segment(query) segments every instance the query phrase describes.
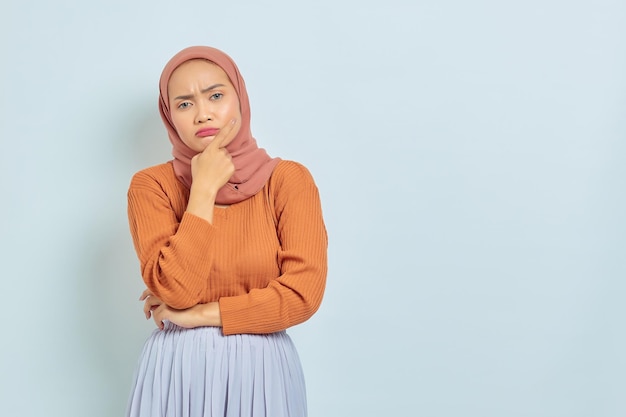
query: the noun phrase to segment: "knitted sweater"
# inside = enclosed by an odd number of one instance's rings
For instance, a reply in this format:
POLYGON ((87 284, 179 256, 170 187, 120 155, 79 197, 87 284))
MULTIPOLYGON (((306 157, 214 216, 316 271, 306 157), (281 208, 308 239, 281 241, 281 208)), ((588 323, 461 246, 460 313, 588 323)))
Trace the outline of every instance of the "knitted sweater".
POLYGON ((185 211, 190 191, 177 179, 171 161, 145 169, 133 175, 128 192, 128 212, 130 229, 145 285, 171 308, 183 309, 202 303, 219 301, 224 334, 276 332, 305 321, 318 309, 324 292, 327 270, 327 237, 317 188, 308 170, 296 162, 281 160, 263 188, 255 196, 226 208, 215 208, 213 224, 185 211))

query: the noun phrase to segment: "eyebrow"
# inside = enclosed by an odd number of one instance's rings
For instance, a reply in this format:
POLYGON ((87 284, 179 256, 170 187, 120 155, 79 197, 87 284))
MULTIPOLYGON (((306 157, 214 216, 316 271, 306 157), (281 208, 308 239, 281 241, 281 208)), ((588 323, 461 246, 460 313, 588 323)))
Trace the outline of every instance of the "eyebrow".
MULTIPOLYGON (((201 90, 201 93, 205 93, 210 91, 219 87, 224 87, 224 85, 222 84, 215 84, 201 90)), ((189 95, 183 95, 175 97, 174 100, 186 100, 190 99, 194 97, 194 93, 189 95)))

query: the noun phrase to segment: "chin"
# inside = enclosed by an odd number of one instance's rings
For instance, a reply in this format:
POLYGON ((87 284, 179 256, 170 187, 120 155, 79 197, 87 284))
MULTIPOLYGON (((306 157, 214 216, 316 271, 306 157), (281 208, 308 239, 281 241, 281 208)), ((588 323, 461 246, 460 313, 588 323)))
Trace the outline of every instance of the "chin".
POLYGON ((203 152, 210 143, 211 139, 206 140, 205 138, 201 139, 196 138, 195 137, 193 141, 183 141, 187 147, 195 152, 199 153, 203 152))

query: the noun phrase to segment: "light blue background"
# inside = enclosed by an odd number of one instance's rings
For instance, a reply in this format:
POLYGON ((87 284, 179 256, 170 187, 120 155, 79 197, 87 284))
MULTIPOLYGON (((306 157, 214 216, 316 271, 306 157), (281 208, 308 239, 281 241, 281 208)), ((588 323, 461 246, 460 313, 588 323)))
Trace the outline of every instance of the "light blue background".
POLYGON ((626 198, 626 3, 617 0, 446 1, 222 1, 47 1, 4 2, 0 16, 2 63, 0 67, 2 198, 0 416, 112 417, 123 413, 135 363, 152 323, 143 320, 138 296, 143 288, 126 221, 126 189, 134 171, 170 159, 169 144, 157 113, 157 83, 162 66, 179 48, 204 43, 226 50, 239 65, 249 87, 255 137, 273 155, 302 162, 312 171, 320 188, 330 239, 330 270, 326 298, 317 316, 290 331, 298 346, 307 377, 310 417, 368 416, 619 417, 626 415, 626 282, 626 198))

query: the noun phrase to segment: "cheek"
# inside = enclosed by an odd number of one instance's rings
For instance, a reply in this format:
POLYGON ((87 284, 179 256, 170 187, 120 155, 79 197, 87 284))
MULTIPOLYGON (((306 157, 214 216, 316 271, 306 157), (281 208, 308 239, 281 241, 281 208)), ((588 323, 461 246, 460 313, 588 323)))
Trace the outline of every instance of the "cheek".
POLYGON ((235 117, 239 118, 241 117, 240 104, 237 98, 230 103, 229 104, 228 109, 229 107, 229 114, 231 117, 235 117))
MULTIPOLYGON (((241 125, 239 123, 238 125, 235 129, 235 131, 231 136, 231 138, 222 146, 228 146, 234 139, 238 134, 240 130, 241 125)), ((237 117, 239 117, 238 115, 237 117)))
POLYGON ((184 117, 182 117, 179 113, 178 115, 172 114, 171 118, 173 126, 181 138, 185 135, 185 134, 187 123, 184 117))

